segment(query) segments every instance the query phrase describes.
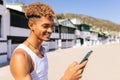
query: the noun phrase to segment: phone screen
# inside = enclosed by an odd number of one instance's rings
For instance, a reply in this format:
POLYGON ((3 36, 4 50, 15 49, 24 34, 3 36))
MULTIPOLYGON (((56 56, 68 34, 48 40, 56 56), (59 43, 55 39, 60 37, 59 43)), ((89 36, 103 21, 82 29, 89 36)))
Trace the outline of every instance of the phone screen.
POLYGON ((86 60, 87 60, 90 55, 93 51, 92 50, 88 52, 85 56, 80 63, 80 64, 86 60))

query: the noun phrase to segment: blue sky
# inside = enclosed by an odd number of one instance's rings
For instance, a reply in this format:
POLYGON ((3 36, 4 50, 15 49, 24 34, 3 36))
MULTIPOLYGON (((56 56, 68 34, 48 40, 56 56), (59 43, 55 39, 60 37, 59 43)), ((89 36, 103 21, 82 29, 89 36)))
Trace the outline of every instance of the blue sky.
MULTIPOLYGON (((108 20, 113 22, 116 23, 120 24, 120 0, 17 0, 19 1, 21 1, 27 4, 31 3, 32 2, 41 1, 46 3, 50 5, 51 7, 52 5, 52 7, 56 13, 62 13, 67 12, 71 13, 82 14, 90 16, 97 18, 108 20)), ((16 1, 16 0, 6 0, 7 2, 10 1, 16 1)))

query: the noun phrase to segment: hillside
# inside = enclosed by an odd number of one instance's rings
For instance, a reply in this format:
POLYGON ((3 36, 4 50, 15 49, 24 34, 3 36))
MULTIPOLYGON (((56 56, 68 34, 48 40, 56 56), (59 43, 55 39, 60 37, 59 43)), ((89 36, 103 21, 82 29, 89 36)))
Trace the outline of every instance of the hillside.
POLYGON ((60 13, 62 14, 57 14, 57 18, 59 19, 70 18, 68 19, 74 18, 78 18, 83 22, 87 24, 92 26, 93 29, 101 30, 102 31, 115 32, 120 32, 120 25, 118 24, 116 24, 107 20, 104 20, 96 18, 89 16, 79 14, 65 13, 60 13))

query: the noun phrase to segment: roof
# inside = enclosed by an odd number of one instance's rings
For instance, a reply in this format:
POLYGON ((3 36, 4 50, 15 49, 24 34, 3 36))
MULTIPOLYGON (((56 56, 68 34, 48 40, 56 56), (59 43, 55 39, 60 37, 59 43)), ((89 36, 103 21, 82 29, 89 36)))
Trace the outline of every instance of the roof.
POLYGON ((17 11, 24 12, 24 8, 27 6, 23 3, 7 3, 6 6, 8 9, 12 9, 17 11))
POLYGON ((76 28, 77 27, 73 24, 72 24, 70 20, 66 18, 67 19, 62 19, 58 20, 59 24, 63 26, 72 28, 76 28))
POLYGON ((9 9, 11 11, 12 11, 24 14, 24 12, 17 10, 10 8, 6 8, 9 9))
POLYGON ((72 18, 74 19, 70 19, 73 24, 76 25, 80 25, 81 24, 81 20, 77 18, 72 18))

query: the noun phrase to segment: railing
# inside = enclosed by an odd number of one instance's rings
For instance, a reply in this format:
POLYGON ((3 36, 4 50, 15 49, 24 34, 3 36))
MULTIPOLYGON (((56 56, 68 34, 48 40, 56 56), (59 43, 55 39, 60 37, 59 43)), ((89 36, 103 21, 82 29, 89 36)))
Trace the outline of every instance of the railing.
POLYGON ((74 39, 75 37, 75 35, 74 34, 62 33, 61 34, 61 39, 74 39))
POLYGON ((72 39, 71 41, 65 40, 67 41, 62 41, 62 48, 67 48, 75 46, 74 45, 74 41, 72 39))
MULTIPOLYGON (((61 33, 61 39, 74 39, 75 37, 75 35, 73 34, 65 33, 61 33)), ((56 38, 56 39, 60 37, 59 34, 60 33, 52 33, 51 38, 56 38)))
POLYGON ((59 33, 52 33, 51 36, 51 38, 59 38, 59 33))
POLYGON ((58 48, 57 41, 50 41, 49 44, 49 50, 56 49, 58 48))
POLYGON ((12 44, 11 49, 12 53, 14 50, 19 44, 12 44))
POLYGON ((16 27, 11 26, 10 29, 10 34, 13 36, 25 36, 25 37, 29 35, 30 31, 31 30, 27 29, 16 27), (22 35, 21 33, 22 31, 22 35))
POLYGON ((0 40, 0 55, 4 55, 7 54, 7 40, 0 40))

